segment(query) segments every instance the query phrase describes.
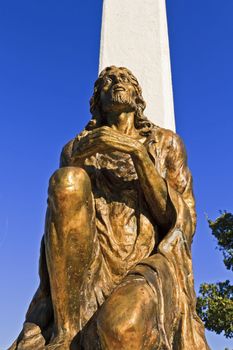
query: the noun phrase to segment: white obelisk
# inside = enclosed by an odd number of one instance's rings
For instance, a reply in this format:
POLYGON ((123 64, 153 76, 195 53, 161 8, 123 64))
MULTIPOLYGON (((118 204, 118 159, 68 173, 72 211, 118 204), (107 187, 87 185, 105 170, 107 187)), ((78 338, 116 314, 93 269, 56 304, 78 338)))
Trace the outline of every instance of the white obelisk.
POLYGON ((169 45, 167 25, 166 7, 165 0, 103 0, 103 8, 101 37, 100 60, 99 70, 111 65, 124 66, 130 69, 138 79, 143 91, 143 95, 147 104, 145 114, 151 121, 160 126, 170 129, 175 130, 175 122, 173 102, 172 82, 171 75, 169 45))

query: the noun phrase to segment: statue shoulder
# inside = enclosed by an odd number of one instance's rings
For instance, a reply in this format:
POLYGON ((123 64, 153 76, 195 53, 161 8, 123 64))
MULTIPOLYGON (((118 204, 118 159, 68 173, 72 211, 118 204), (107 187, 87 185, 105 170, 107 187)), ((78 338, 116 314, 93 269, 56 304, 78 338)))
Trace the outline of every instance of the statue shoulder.
POLYGON ((83 131, 76 135, 76 137, 68 142, 63 148, 61 153, 60 160, 60 167, 63 167, 70 166, 71 163, 72 153, 74 145, 75 144, 76 146, 79 141, 88 134, 88 132, 85 128, 83 131))
POLYGON ((170 152, 171 155, 174 151, 174 153, 178 153, 183 154, 184 157, 186 157, 186 153, 184 144, 181 137, 176 133, 172 130, 163 128, 155 125, 153 125, 151 133, 150 139, 154 140, 156 144, 157 143, 159 144, 164 148, 168 148, 170 152))
POLYGON ((66 143, 61 152, 60 159, 60 167, 65 167, 70 165, 72 152, 74 140, 76 139, 73 139, 66 143))

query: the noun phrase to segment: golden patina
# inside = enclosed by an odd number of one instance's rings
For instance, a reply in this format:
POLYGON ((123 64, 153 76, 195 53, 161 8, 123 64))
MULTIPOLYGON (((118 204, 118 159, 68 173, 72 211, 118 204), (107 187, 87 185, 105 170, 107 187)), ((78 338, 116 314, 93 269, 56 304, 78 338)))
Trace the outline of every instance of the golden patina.
POLYGON ((129 70, 112 66, 105 69, 95 83, 94 92, 90 102, 92 118, 84 130, 62 149, 60 168, 50 178, 48 193, 48 204, 44 235, 42 239, 39 270, 40 285, 29 307, 22 332, 10 349, 27 350, 53 349, 60 350, 76 349, 133 350, 205 350, 209 349, 204 336, 204 328, 195 311, 196 299, 193 284, 192 262, 190 250, 196 222, 195 205, 192 189, 192 178, 188 168, 183 143, 177 134, 154 125, 144 116, 145 103, 137 80, 129 70))

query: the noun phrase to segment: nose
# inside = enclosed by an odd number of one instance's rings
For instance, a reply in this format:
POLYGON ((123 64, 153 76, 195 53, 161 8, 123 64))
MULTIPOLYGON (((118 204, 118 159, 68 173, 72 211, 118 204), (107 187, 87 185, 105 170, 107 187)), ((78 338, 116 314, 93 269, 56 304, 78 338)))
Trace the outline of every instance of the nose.
POLYGON ((115 76, 114 82, 115 84, 120 83, 122 82, 122 78, 119 76, 115 76))

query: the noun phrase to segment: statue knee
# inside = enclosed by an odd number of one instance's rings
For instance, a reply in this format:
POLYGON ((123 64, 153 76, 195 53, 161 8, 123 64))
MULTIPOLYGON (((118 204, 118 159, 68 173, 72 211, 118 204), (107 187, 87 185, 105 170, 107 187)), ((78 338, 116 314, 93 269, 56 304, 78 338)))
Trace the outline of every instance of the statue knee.
POLYGON ((51 177, 49 183, 49 188, 54 190, 55 189, 61 189, 61 188, 69 190, 75 190, 79 189, 83 187, 89 187, 90 189, 90 181, 89 177, 85 171, 84 169, 76 167, 64 167, 55 171, 53 175, 51 177))
POLYGON ((72 206, 72 202, 75 202, 77 206, 82 203, 86 201, 90 198, 91 192, 91 183, 88 174, 82 168, 74 167, 64 167, 57 170, 51 177, 49 183, 49 187, 48 191, 49 197, 49 202, 55 204, 56 207, 61 204, 64 209, 64 203, 70 203, 72 206))
POLYGON ((147 283, 143 280, 139 281, 135 281, 119 288, 115 291, 103 305, 100 311, 97 322, 97 328, 101 343, 106 344, 107 349, 112 349, 112 344, 114 344, 115 348, 128 349, 133 346, 135 350, 141 349, 144 344, 146 337, 150 338, 152 333, 156 304, 153 293, 147 283))

